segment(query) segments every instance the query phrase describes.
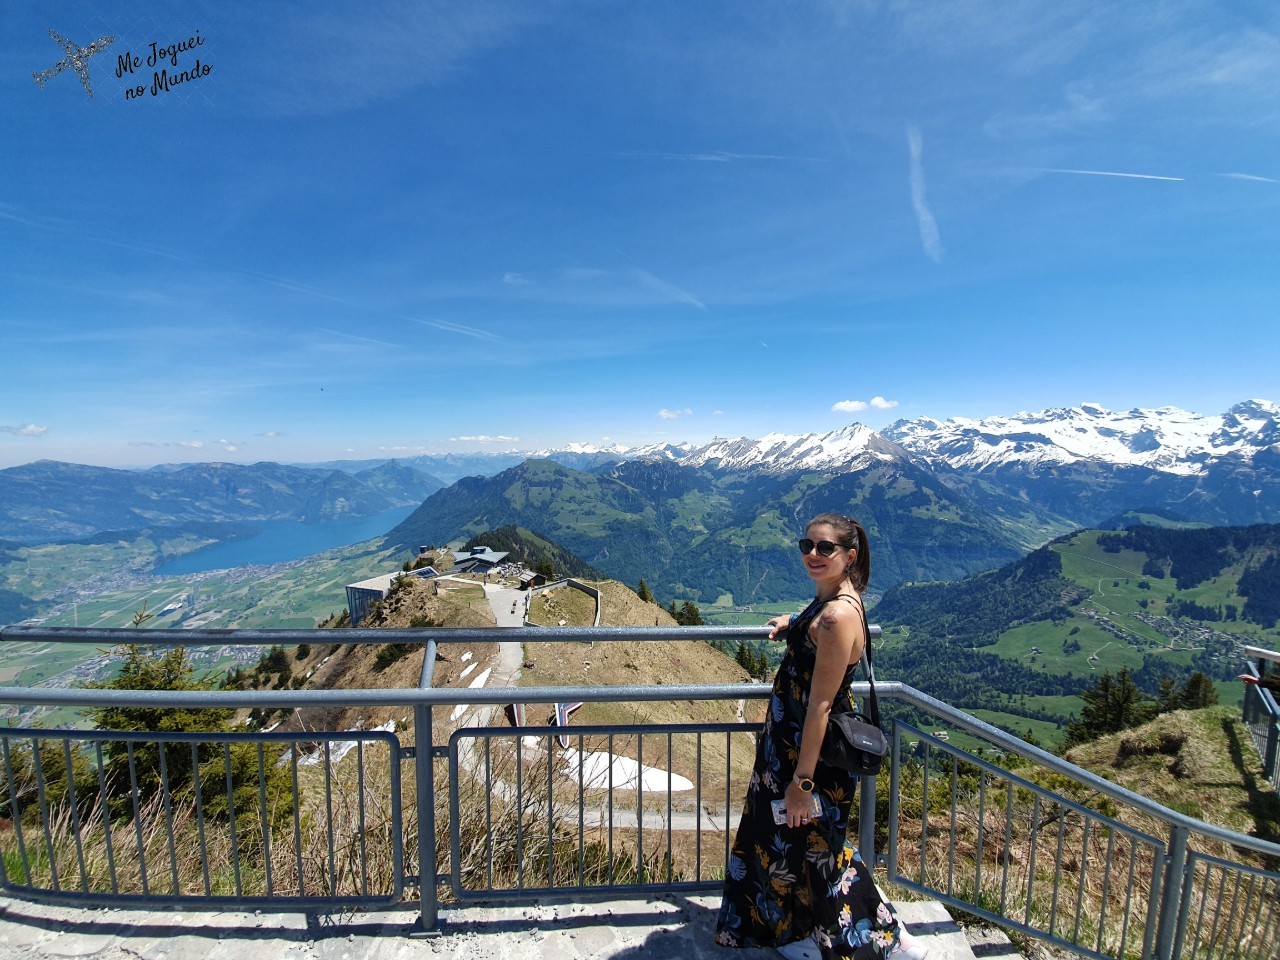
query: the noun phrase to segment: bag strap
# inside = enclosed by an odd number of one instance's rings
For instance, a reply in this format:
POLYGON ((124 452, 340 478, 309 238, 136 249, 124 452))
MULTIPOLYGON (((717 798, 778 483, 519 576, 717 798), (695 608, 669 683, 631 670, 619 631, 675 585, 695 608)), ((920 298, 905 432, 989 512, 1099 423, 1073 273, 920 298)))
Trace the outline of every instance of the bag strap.
POLYGON ((843 596, 851 601, 856 599, 864 630, 864 650, 860 663, 867 678, 870 690, 869 694, 867 715, 876 727, 881 727, 881 722, 877 696, 874 684, 874 671, 871 656, 871 639, 864 605, 861 596, 856 597, 846 594, 838 594, 821 603, 822 606, 843 596))
POLYGON ((871 640, 865 608, 859 603, 864 629, 864 650, 861 662, 869 684, 869 710, 868 715, 875 726, 880 727, 881 723, 877 696, 874 683, 874 671, 871 656, 871 640))

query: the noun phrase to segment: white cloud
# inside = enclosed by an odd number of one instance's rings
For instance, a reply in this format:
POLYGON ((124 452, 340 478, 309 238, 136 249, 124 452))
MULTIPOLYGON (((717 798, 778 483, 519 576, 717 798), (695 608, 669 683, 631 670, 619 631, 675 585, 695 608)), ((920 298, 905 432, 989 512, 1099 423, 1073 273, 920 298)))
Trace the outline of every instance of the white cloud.
POLYGON ((532 282, 520 273, 508 271, 504 273, 501 282, 504 284, 516 286, 525 286, 532 282))
POLYGON ((868 407, 867 402, 859 400, 845 400, 834 403, 831 409, 834 412, 846 412, 855 413, 865 411, 868 407))
POLYGON ((793 161, 824 162, 827 158, 768 154, 743 154, 724 151, 693 152, 689 153, 639 151, 613 152, 610 156, 627 159, 646 159, 725 163, 735 161, 793 161))
POLYGON ((664 408, 660 409, 657 414, 659 418, 666 420, 675 420, 682 416, 692 416, 693 412, 691 408, 686 408, 675 410, 664 408))
POLYGON ((917 219, 924 251, 934 262, 940 262, 944 253, 936 220, 928 206, 925 194, 925 182, 922 158, 922 139, 919 129, 914 125, 907 125, 907 136, 910 155, 910 183, 912 204, 917 219))
POLYGON ((518 442, 519 438, 514 436, 498 435, 494 436, 484 435, 473 435, 471 436, 457 436, 449 438, 451 442, 468 442, 491 443, 511 443, 518 442))
POLYGON ((899 406, 898 401, 892 401, 880 396, 875 396, 870 401, 856 400, 848 400, 840 401, 832 405, 831 410, 835 412, 843 412, 856 413, 872 408, 879 410, 888 410, 899 406))
POLYGON ((46 425, 26 424, 18 427, 5 425, 0 425, 0 433, 8 434, 17 436, 32 437, 44 436, 48 429, 46 425))
POLYGON ((175 441, 162 441, 132 440, 127 444, 133 447, 152 448, 171 448, 176 447, 194 450, 201 450, 204 446, 204 442, 200 440, 175 441))

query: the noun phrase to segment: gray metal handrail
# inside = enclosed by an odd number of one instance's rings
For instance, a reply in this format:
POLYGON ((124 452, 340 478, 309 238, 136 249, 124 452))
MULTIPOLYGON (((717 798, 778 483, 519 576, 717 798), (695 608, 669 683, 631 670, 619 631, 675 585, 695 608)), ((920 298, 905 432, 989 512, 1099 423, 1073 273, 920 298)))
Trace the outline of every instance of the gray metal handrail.
MULTIPOLYGON (((229 691, 136 691, 93 689, 0 687, 0 704, 89 707, 273 708, 398 706, 413 710, 419 746, 400 749, 398 756, 414 762, 417 793, 419 875, 401 878, 420 887, 421 924, 427 930, 437 925, 439 901, 436 869, 434 760, 449 757, 451 748, 432 746, 433 707, 506 704, 514 698, 512 688, 431 688, 436 644, 451 643, 686 640, 760 640, 762 628, 593 628, 370 630, 353 629, 331 632, 307 630, 111 630, 27 627, 0 628, 0 642, 54 642, 87 644, 210 645, 286 645, 316 642, 319 637, 342 643, 420 642, 426 649, 420 687, 412 689, 229 691)), ((1106 780, 900 682, 881 680, 876 689, 882 699, 912 707, 1165 824, 1170 834, 1160 876, 1153 883, 1162 891, 1152 956, 1168 959, 1187 928, 1186 908, 1198 860, 1188 847, 1189 837, 1198 836, 1280 860, 1280 845, 1196 820, 1106 780)), ((760 700, 769 697, 769 686, 758 683, 700 685, 519 687, 518 700, 524 703, 760 700)), ((875 778, 864 779, 860 824, 863 850, 874 858, 875 778)), ((1269 874, 1240 863, 1240 873, 1250 872, 1250 883, 1278 884, 1280 875, 1269 874)), ((103 901, 88 892, 59 891, 61 897, 88 904, 103 901)), ((112 736, 104 731, 78 731, 85 743, 101 743, 112 736)), ((69 731, 12 731, 22 737, 67 736, 69 731)), ((894 851, 899 823, 890 817, 890 850, 894 851)), ((854 695, 866 694, 865 683, 853 684, 854 695)), ((284 898, 281 908, 297 907, 299 901, 284 898)), ((38 891, 20 890, 14 895, 39 897, 38 891)), ((330 732, 310 737, 336 739, 341 735, 330 732)), ((11 774, 5 740, 6 774, 11 774)), ((664 727, 654 724, 652 733, 660 735, 664 727)), ((659 883, 643 890, 666 889, 659 883)))

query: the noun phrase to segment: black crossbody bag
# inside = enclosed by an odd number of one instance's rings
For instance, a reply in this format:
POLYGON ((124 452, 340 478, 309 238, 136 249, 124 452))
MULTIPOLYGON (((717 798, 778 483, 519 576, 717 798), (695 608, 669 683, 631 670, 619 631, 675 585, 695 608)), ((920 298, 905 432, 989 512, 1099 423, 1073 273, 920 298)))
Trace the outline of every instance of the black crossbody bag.
POLYGON ((864 652, 861 663, 869 684, 868 713, 857 710, 830 715, 820 755, 821 763, 864 776, 875 776, 881 768, 888 745, 882 730, 871 657, 871 640, 865 612, 859 603, 864 627, 864 652))

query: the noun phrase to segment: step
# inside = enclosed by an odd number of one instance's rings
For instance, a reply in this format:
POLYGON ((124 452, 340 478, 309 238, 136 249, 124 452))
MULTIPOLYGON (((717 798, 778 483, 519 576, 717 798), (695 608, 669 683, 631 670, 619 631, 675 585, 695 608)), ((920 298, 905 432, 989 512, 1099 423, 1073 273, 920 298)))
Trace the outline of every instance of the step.
POLYGON ((945 907, 936 901, 895 902, 898 917, 912 935, 929 946, 928 960, 970 960, 975 957, 984 960, 1021 960, 1021 954, 1004 933, 994 926, 985 925, 962 928, 953 920, 945 907))
MULTIPOLYGON (((0 899, 0 956, 8 960, 48 960, 73 956, 90 960, 261 960, 265 957, 305 960, 433 960, 672 960, 779 960, 774 949, 725 949, 713 943, 720 896, 665 896, 652 898, 581 903, 566 899, 516 905, 451 907, 442 912, 440 933, 424 938, 412 937, 416 914, 404 910, 336 915, 120 910, 86 910, 0 899)), ((997 930, 984 937, 959 928, 939 903, 928 901, 899 904, 899 918, 929 946, 928 960, 963 960, 997 958, 1018 960, 1019 954, 997 930)))

